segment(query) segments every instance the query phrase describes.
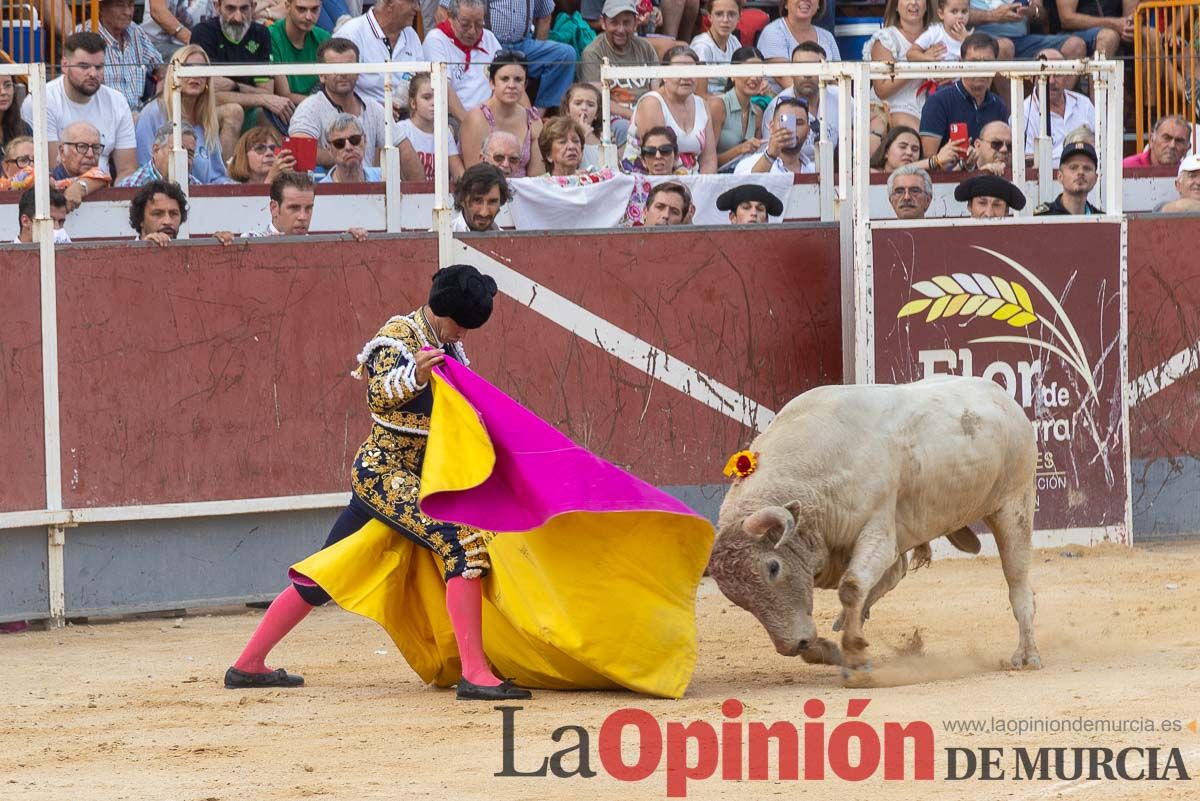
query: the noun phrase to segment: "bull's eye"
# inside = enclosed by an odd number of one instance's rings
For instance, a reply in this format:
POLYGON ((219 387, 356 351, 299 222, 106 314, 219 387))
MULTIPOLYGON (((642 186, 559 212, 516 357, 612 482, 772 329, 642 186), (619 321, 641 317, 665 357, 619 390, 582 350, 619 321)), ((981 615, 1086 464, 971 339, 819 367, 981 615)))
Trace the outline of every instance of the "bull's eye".
POLYGON ((775 559, 768 560, 767 569, 768 579, 774 581, 779 575, 781 569, 781 565, 779 561, 775 559))

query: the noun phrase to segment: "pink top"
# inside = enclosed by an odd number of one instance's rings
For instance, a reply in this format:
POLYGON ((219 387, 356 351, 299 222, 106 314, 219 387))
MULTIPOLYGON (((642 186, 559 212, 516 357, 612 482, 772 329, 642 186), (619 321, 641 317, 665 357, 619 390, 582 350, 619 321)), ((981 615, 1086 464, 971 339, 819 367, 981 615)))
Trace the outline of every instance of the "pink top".
POLYGON ((1123 161, 1123 167, 1149 167, 1153 166, 1150 159, 1150 151, 1147 149, 1141 152, 1125 158, 1123 161))

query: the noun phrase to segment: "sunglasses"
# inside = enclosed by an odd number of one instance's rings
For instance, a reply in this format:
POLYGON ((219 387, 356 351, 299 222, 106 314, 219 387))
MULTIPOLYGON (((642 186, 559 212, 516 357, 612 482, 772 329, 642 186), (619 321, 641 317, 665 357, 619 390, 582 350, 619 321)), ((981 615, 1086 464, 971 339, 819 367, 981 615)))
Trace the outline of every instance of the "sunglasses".
POLYGON ((269 153, 274 153, 281 149, 279 145, 272 143, 259 143, 252 148, 252 152, 260 156, 269 153))
POLYGON ((351 135, 347 137, 341 137, 330 140, 330 144, 337 150, 341 150, 345 148, 347 144, 357 147, 363 142, 363 135, 351 135))
POLYGON ((649 158, 663 156, 670 156, 675 154, 677 150, 676 145, 670 144, 664 144, 657 146, 643 146, 641 149, 641 156, 649 158))
POLYGON ((999 151, 1007 149, 1011 151, 1012 147, 1012 142, 1003 140, 988 140, 988 143, 993 150, 999 151))

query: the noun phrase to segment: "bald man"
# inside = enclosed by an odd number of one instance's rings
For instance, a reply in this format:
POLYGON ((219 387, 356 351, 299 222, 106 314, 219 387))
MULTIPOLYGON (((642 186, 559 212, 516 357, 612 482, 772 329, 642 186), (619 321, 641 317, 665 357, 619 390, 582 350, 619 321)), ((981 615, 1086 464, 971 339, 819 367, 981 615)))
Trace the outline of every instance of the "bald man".
POLYGON ((50 176, 57 181, 71 180, 70 184, 62 190, 67 199, 68 211, 73 211, 91 191, 108 186, 112 179, 100 164, 103 148, 100 131, 92 124, 82 121, 76 121, 62 129, 62 140, 58 142, 58 164, 50 176))
POLYGON ((497 130, 488 136, 484 141, 481 148, 481 154, 484 162, 494 165, 504 173, 506 179, 512 179, 514 170, 520 168, 521 160, 521 146, 516 137, 509 133, 497 130))

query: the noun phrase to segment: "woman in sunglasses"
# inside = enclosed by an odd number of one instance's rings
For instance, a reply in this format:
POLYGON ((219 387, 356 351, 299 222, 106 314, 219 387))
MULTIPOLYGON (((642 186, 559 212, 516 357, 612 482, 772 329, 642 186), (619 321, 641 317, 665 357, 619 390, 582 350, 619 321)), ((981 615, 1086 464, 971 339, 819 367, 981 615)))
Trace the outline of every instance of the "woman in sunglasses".
POLYGON ((531 107, 526 92, 527 69, 524 63, 526 55, 519 51, 501 51, 487 67, 493 93, 482 105, 467 114, 461 128, 461 150, 465 166, 469 167, 482 161, 482 144, 491 133, 500 130, 513 135, 521 145, 521 164, 513 171, 512 178, 539 175, 545 172, 541 156, 533 144, 541 133, 542 121, 531 107))
POLYGON ((229 177, 240 183, 257 184, 270 184, 279 174, 293 171, 295 167, 295 159, 290 150, 282 148, 278 133, 272 128, 254 127, 242 135, 235 146, 234 153, 228 169, 229 177))
MULTIPOLYGON (((664 125, 674 130, 677 138, 677 156, 685 174, 709 174, 717 172, 716 137, 703 99, 695 94, 696 78, 664 78, 660 90, 647 92, 638 102, 627 137, 623 168, 629 171, 640 154, 642 142, 637 133, 664 125)), ((687 46, 678 46, 670 48, 664 55, 662 61, 665 66, 699 65, 699 57, 687 46)))
POLYGON ((678 141, 674 130, 666 126, 658 126, 647 131, 639 148, 639 156, 630 166, 629 172, 659 176, 679 174, 687 174, 685 170, 678 167, 678 141))
POLYGON ((365 138, 362 127, 354 116, 346 113, 341 113, 330 123, 325 132, 326 139, 334 156, 334 164, 318 182, 349 183, 361 183, 382 181, 381 169, 364 164, 365 138))

